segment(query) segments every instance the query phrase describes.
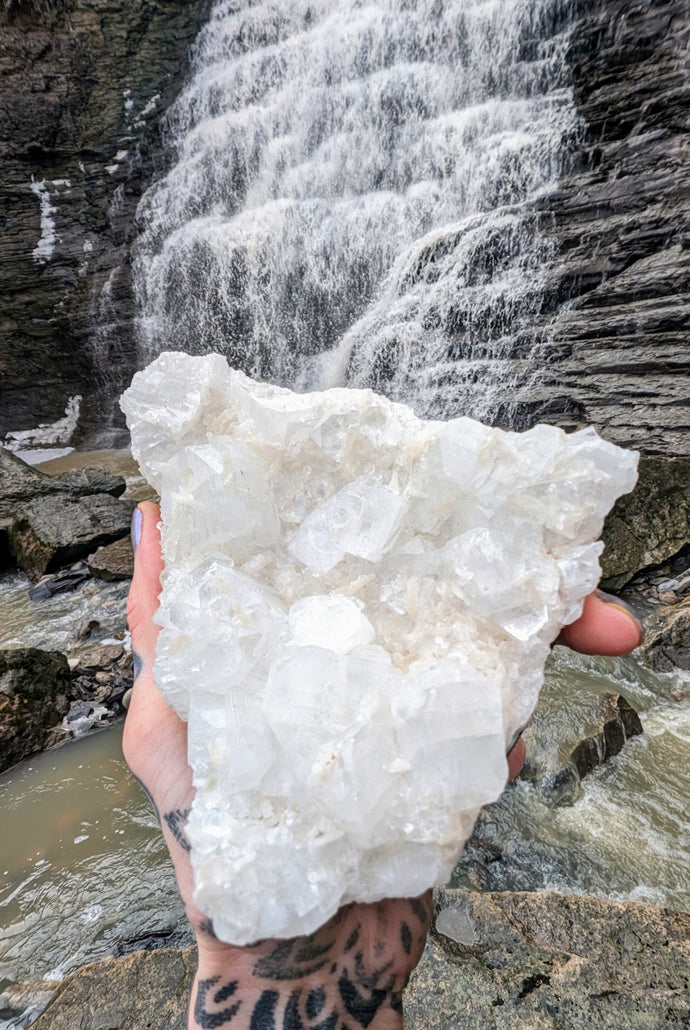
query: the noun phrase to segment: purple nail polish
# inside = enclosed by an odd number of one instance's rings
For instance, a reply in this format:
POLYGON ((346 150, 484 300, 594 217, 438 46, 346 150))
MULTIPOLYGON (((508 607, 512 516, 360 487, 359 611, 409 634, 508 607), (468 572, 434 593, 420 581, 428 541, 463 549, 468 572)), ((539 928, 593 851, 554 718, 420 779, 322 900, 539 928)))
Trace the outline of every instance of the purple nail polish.
POLYGON ((139 508, 136 508, 133 513, 131 527, 131 536, 133 549, 136 550, 140 542, 142 530, 143 520, 142 513, 139 508))

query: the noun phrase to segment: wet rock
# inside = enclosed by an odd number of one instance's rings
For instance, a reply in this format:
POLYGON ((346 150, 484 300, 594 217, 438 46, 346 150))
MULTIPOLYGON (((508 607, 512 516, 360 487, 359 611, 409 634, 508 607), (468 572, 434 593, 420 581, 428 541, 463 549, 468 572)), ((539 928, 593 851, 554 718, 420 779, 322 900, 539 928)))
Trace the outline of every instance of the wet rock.
POLYGON ((121 644, 109 644, 94 642, 93 644, 82 646, 69 652, 70 665, 75 660, 76 664, 72 667, 78 672, 93 672, 109 668, 123 656, 125 647, 121 644))
POLYGON ((30 648, 0 651, 0 772, 44 747, 50 730, 66 713, 68 706, 66 698, 70 690, 70 674, 67 660, 63 654, 30 648))
POLYGON ((129 534, 133 506, 108 494, 97 494, 77 499, 60 496, 44 496, 24 505, 9 530, 10 545, 18 564, 32 580, 36 581, 45 574, 88 555, 98 547, 112 542, 129 534))
POLYGON ((637 447, 646 455, 690 456, 690 407, 687 388, 690 359, 686 334, 690 307, 690 164, 683 157, 687 144, 686 110, 690 99, 690 79, 685 71, 690 30, 687 0, 600 0, 574 6, 580 14, 569 47, 575 100, 584 130, 569 173, 556 190, 537 201, 541 228, 559 253, 549 274, 539 321, 546 345, 536 347, 544 363, 537 384, 528 391, 529 418, 575 427, 591 424, 615 443, 637 447))
MULTIPOLYGON (((32 468, 11 452, 0 447, 0 568, 4 550, 11 553, 11 564, 19 565, 34 581, 88 555, 99 546, 113 542, 128 534, 133 504, 118 499, 127 487, 124 478, 97 468, 77 469, 60 476, 49 476, 32 468)), ((64 579, 61 584, 54 581, 36 594, 34 599, 41 600, 62 588, 68 589, 68 579, 64 579)))
POLYGON ((482 894, 445 890, 437 892, 435 922, 427 947, 403 998, 405 1030, 556 1030, 560 1028, 595 1027, 599 1030, 679 1030, 690 1025, 690 915, 636 903, 620 903, 587 897, 570 897, 547 893, 482 894))
POLYGON ((676 668, 690 670, 690 599, 681 603, 659 609, 646 622, 646 632, 645 639, 639 653, 642 660, 650 667, 660 672, 669 672, 676 668))
POLYGON ((22 984, 7 984, 0 993, 0 1021, 4 1027, 20 1030, 30 1026, 45 1008, 60 986, 59 982, 51 981, 36 981, 22 984))
POLYGON ((91 703, 80 700, 72 704, 62 723, 62 729, 69 732, 72 737, 77 738, 83 736, 93 728, 104 726, 113 714, 109 708, 99 703, 91 703))
POLYGON ((131 652, 125 652, 122 645, 95 643, 89 647, 70 651, 68 661, 73 674, 70 697, 74 700, 88 703, 93 706, 104 705, 108 708, 109 718, 121 715, 125 709, 124 696, 131 689, 133 681, 133 658, 131 652))
POLYGON ((111 440, 119 428, 112 401, 131 377, 136 358, 130 254, 135 211, 141 195, 162 163, 161 117, 184 81, 190 46, 208 14, 209 0, 61 0, 56 3, 15 0, 0 5, 0 155, 4 167, 0 191, 0 296, 4 297, 0 336, 0 435, 60 419, 71 396, 83 394, 77 438, 100 432, 103 441, 111 440), (42 197, 52 207, 55 226, 53 245, 40 253, 42 197))
POLYGON ((78 1027, 106 1027, 120 1030, 186 1030, 188 1002, 196 966, 196 954, 193 948, 181 950, 164 949, 149 951, 138 951, 123 958, 110 959, 87 966, 61 986, 43 1013, 33 1025, 35 1030, 74 1030, 78 1027))
POLYGON ((126 481, 123 477, 99 468, 88 467, 70 470, 58 476, 52 476, 39 471, 5 448, 0 445, 0 514, 4 517, 10 517, 27 503, 48 495, 70 495, 74 497, 83 497, 94 494, 107 494, 118 498, 126 489, 126 481))
POLYGON ((131 579, 133 575, 133 566, 134 558, 130 537, 124 537, 120 540, 99 549, 87 558, 88 568, 93 576, 108 581, 123 579, 131 579))
POLYGON ((690 542, 690 458, 665 459, 646 457, 640 461, 638 483, 633 492, 619 499, 606 521, 603 536, 606 546, 602 559, 603 584, 607 589, 620 590, 629 583, 637 573, 647 568, 660 566, 681 552, 690 542))
POLYGON ((567 703, 569 724, 564 728, 563 719, 559 716, 560 698, 551 695, 548 685, 544 688, 531 725, 522 733, 528 755, 520 777, 536 784, 547 802, 557 806, 571 804, 581 795, 580 780, 621 751, 628 739, 644 732, 639 716, 622 694, 595 694, 585 691, 579 694, 575 682, 567 703), (558 737, 554 737, 554 726, 558 726, 558 737))
POLYGON ((50 598, 59 594, 73 591, 83 585, 90 577, 88 568, 80 563, 76 567, 51 575, 43 576, 36 585, 29 590, 29 596, 31 600, 39 602, 50 598))

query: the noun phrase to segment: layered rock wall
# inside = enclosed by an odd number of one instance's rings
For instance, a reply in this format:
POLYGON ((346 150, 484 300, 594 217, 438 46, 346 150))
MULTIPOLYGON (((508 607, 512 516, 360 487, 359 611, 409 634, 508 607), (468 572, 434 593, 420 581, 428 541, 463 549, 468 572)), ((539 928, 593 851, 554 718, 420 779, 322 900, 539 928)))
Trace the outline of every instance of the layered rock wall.
POLYGON ((60 419, 71 395, 84 396, 78 433, 90 441, 111 442, 120 424, 114 400, 131 376, 135 358, 129 254, 137 202, 160 163, 160 120, 183 80, 191 44, 209 9, 204 0, 10 0, 0 7, 0 243, 0 434, 60 419))
POLYGON ((584 126, 583 143, 572 174, 537 205, 542 230, 551 234, 559 255, 547 292, 541 324, 534 328, 544 369, 540 385, 529 399, 530 418, 576 426, 591 424, 613 442, 638 448, 645 454, 684 456, 690 455, 690 345, 690 8, 685 0, 604 0, 588 4, 573 33, 571 56, 576 101, 584 126))

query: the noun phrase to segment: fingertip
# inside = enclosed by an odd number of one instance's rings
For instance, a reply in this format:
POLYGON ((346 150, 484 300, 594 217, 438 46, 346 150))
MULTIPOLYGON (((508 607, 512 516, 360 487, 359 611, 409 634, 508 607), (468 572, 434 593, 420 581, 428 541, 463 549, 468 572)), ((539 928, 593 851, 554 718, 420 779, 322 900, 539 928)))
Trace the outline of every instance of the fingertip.
POLYGON ((611 595, 598 591, 586 598, 581 617, 575 622, 563 629, 556 642, 584 654, 591 655, 616 656, 627 654, 641 644, 643 637, 642 625, 626 603, 611 595))

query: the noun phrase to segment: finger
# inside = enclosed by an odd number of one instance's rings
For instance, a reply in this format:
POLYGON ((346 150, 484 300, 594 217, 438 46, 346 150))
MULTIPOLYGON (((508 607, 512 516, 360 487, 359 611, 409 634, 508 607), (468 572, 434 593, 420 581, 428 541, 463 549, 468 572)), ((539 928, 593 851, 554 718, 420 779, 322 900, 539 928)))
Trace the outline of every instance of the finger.
POLYGON ((526 756, 526 747, 522 737, 519 737, 507 756, 508 768, 508 779, 512 780, 516 778, 520 772, 524 764, 526 756))
POLYGON ((160 578, 163 568, 158 525, 161 514, 157 505, 150 503, 141 503, 135 511, 132 524, 132 537, 134 549, 134 572, 129 594, 127 615, 132 639, 132 649, 142 662, 149 666, 153 665, 158 628, 152 620, 159 604, 160 578))
POLYGON ((643 638, 642 626, 628 606, 617 598, 601 591, 598 591, 586 598, 582 615, 577 621, 564 628, 555 643, 565 645, 583 654, 611 656, 627 654, 639 646, 643 638))

